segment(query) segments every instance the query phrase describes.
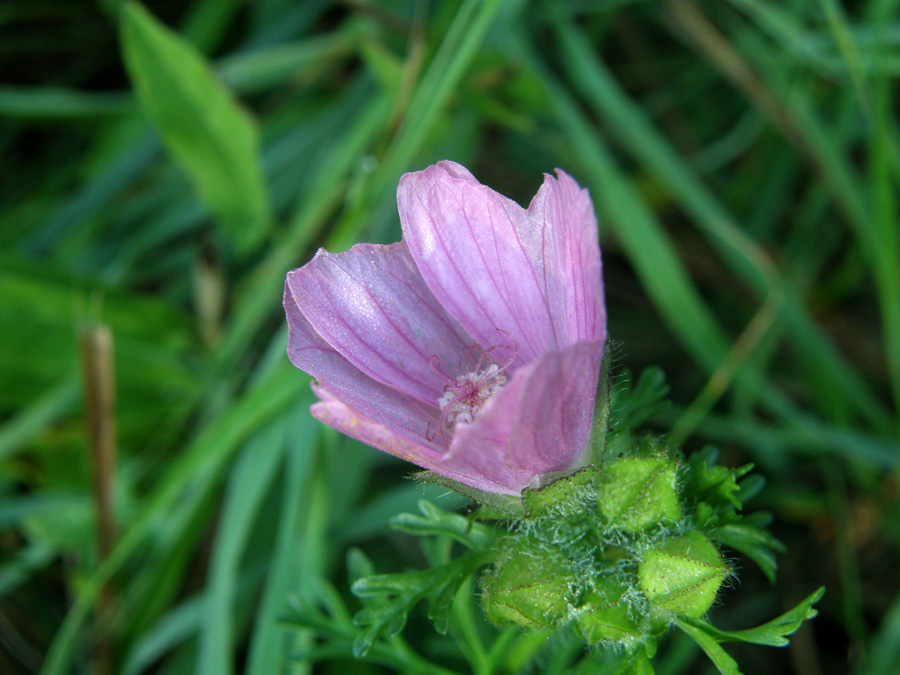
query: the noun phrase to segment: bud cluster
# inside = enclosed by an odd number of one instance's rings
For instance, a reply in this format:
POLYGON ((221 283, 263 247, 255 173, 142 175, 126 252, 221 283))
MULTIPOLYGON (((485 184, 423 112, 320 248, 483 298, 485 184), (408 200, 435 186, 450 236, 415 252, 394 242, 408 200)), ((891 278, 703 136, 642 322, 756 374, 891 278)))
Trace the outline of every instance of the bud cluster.
POLYGON ((714 602, 718 591, 731 572, 717 547, 697 523, 695 512, 681 495, 689 469, 676 454, 667 452, 647 440, 637 454, 608 461, 601 469, 591 466, 538 490, 524 492, 525 515, 498 543, 497 561, 482 577, 482 600, 487 615, 498 624, 511 623, 534 629, 555 629, 571 623, 588 643, 629 651, 663 633, 677 618, 703 618, 714 602))

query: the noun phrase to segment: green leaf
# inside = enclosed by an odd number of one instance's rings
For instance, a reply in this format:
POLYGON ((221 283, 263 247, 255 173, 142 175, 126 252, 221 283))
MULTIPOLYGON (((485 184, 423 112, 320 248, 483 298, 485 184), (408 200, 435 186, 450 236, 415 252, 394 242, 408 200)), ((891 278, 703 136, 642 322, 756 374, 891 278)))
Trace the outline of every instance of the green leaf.
POLYGON ((141 106, 156 128, 173 160, 189 177, 200 198, 214 215, 235 247, 243 253, 254 247, 265 236, 269 213, 268 198, 260 164, 258 131, 254 120, 240 105, 229 90, 218 80, 201 54, 192 46, 162 24, 137 2, 127 2, 121 11, 121 36, 124 61, 141 106))
POLYGON ((896 665, 900 660, 900 597, 895 597, 869 647, 864 666, 860 671, 868 675, 889 675, 896 669, 896 665))
POLYGON ((676 622, 680 629, 693 639, 697 644, 707 655, 722 675, 742 675, 737 664, 731 656, 718 644, 717 640, 708 633, 685 620, 677 620, 676 622))
POLYGON ((614 420, 615 433, 618 433, 625 429, 635 429, 652 417, 666 411, 671 405, 667 398, 669 390, 663 371, 657 367, 649 367, 642 371, 636 382, 632 384, 627 375, 613 385, 611 396, 611 414, 614 420))
MULTIPOLYGON (((639 644, 650 638, 643 622, 635 621, 633 609, 628 597, 632 590, 627 584, 611 575, 598 575, 593 587, 585 596, 575 620, 578 631, 590 645, 609 644, 627 645, 630 643, 639 644)), ((642 657, 647 658, 643 648, 628 662, 639 665, 642 657)), ((642 672, 637 666, 624 672, 642 672)))
MULTIPOLYGON (((559 20, 557 14, 556 27, 563 56, 561 62, 576 88, 596 112, 614 131, 613 137, 624 145, 632 156, 662 183, 696 224, 729 267, 755 289, 759 297, 781 296, 783 304, 779 317, 787 325, 790 335, 802 352, 813 356, 829 393, 840 397, 840 406, 851 406, 880 426, 886 426, 884 408, 873 394, 870 386, 841 356, 813 320, 796 290, 778 274, 772 261, 761 248, 744 233, 732 217, 671 144, 658 130, 643 110, 630 99, 596 54, 585 35, 569 22, 559 20)), ((840 203, 846 209, 863 245, 872 236, 874 220, 866 215, 854 178, 834 146, 834 138, 811 111, 800 111, 802 96, 789 96, 799 131, 814 154, 815 162, 840 203)), ((652 251, 650 237, 637 230, 656 228, 661 242, 668 237, 650 219, 640 213, 642 205, 635 203, 635 214, 642 222, 617 222, 619 214, 611 214, 611 223, 640 274, 647 276, 647 286, 655 286, 661 277, 675 272, 676 261, 664 262, 665 250, 652 251), (660 270, 640 270, 651 255, 658 259, 660 270)), ((760 381, 758 373, 748 370, 737 376, 738 382, 751 386, 775 412, 786 412, 786 406, 760 381)), ((719 343, 721 336, 716 325, 702 315, 692 311, 691 320, 703 320, 704 339, 719 343)), ((597 194, 629 187, 615 184, 619 177, 603 176, 599 171, 608 169, 598 164, 591 167, 606 186, 598 185, 597 194)), ((682 291, 683 298, 670 297, 670 307, 660 309, 671 311, 692 299, 682 291)), ((684 314, 672 323, 682 331, 688 315, 684 314)), ((624 208, 634 198, 623 191, 619 196, 624 208)), ((582 147, 574 147, 575 153, 590 152, 592 143, 585 142, 582 147)), ((614 171, 611 161, 597 154, 591 161, 601 160, 614 171)), ((719 348, 707 353, 719 359, 719 348)), ((677 290, 661 289, 667 295, 677 290)))
POLYGON ((595 467, 589 466, 581 469, 573 474, 555 480, 539 488, 527 488, 523 491, 522 500, 525 505, 526 515, 531 518, 549 515, 554 518, 565 518, 582 514, 584 511, 583 494, 593 494, 599 473, 595 467))
POLYGON ((0 460, 5 459, 16 452, 35 436, 70 408, 77 399, 79 391, 78 380, 73 374, 52 387, 46 393, 22 408, 0 428, 0 460))
POLYGON ((94 605, 101 588, 114 572, 122 567, 136 549, 158 530, 185 494, 202 495, 209 491, 236 449, 256 430, 295 401, 309 381, 286 365, 273 369, 237 400, 228 410, 202 429, 182 451, 146 499, 142 509, 124 532, 107 560, 84 581, 48 652, 43 671, 46 675, 60 675, 65 672, 76 644, 79 629, 94 605))
POLYGON ((768 515, 764 513, 755 513, 736 522, 717 527, 710 535, 712 539, 745 555, 755 562, 770 582, 774 584, 777 565, 775 558, 775 552, 783 553, 785 549, 783 544, 761 526, 760 521, 768 520, 768 515))
POLYGON ((493 529, 462 515, 446 511, 437 507, 427 500, 420 500, 418 505, 423 516, 406 513, 399 514, 391 519, 389 524, 395 529, 417 536, 433 536, 442 535, 453 539, 472 549, 480 549, 486 547, 494 537, 493 529))
POLYGON ((742 503, 739 498, 740 490, 737 480, 752 470, 753 464, 745 465, 736 469, 731 469, 714 463, 718 452, 708 446, 701 451, 693 454, 689 460, 690 468, 690 475, 688 489, 693 497, 708 504, 715 509, 742 509, 742 503))
POLYGON ((682 514, 677 491, 678 463, 665 456, 625 458, 609 464, 599 475, 597 491, 599 512, 609 525, 631 532, 636 532, 653 527, 662 522, 676 522, 682 514))
POLYGON ((447 607, 463 582, 490 559, 485 553, 469 552, 446 564, 423 570, 402 573, 365 576, 356 580, 351 586, 352 593, 364 601, 364 608, 357 613, 353 620, 354 624, 364 629, 354 640, 353 651, 356 658, 364 657, 380 637, 394 637, 404 628, 409 611, 424 598, 430 603, 429 616, 434 619, 439 633, 447 630, 447 607))
POLYGON ((644 557, 638 568, 641 589, 651 604, 651 610, 667 623, 673 616, 703 616, 710 608, 729 571, 727 566, 722 560, 716 547, 697 530, 690 530, 683 536, 670 538, 658 546, 645 552, 644 557))
MULTIPOLYGON (((485 614, 494 623, 500 625, 516 624, 530 630, 557 629, 565 625, 570 617, 572 601, 571 588, 575 581, 565 561, 548 555, 541 559, 536 558, 533 551, 526 547, 519 550, 512 549, 482 580, 481 600, 485 614)), ((585 632, 590 635, 590 625, 585 632)))
MULTIPOLYGON (((717 642, 742 642, 763 645, 781 647, 790 643, 787 637, 797 631, 804 621, 815 617, 819 611, 812 606, 819 601, 824 594, 825 588, 821 587, 791 610, 773 620, 754 628, 735 632, 723 631, 700 619, 684 619, 683 622, 690 625, 694 630, 702 631, 717 642)), ((679 620, 679 624, 684 630, 684 625, 679 620)))
POLYGON ((233 672, 234 650, 234 605, 241 569, 241 560, 256 521, 257 514, 266 496, 271 494, 284 451, 284 439, 288 426, 284 420, 269 427, 247 445, 235 464, 230 476, 210 562, 206 592, 206 609, 201 626, 197 667, 198 672, 214 672, 224 674, 233 672))

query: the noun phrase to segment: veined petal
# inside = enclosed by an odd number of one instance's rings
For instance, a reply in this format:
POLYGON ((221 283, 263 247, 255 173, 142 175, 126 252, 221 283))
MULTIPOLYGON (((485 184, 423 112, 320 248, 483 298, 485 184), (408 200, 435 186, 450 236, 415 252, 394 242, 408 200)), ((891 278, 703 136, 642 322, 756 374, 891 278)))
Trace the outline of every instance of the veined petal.
MULTIPOLYGON (((604 341, 578 342, 560 352, 550 352, 517 370, 509 383, 488 402, 480 416, 473 423, 456 425, 448 454, 441 458, 439 472, 453 471, 463 475, 474 475, 503 487, 493 491, 516 495, 543 476, 573 472, 582 466, 585 461, 601 360, 603 355, 604 341)), ((473 484, 465 479, 455 479, 468 484, 473 484)))
POLYGON ((362 372, 317 334, 296 303, 286 283, 284 298, 284 306, 289 327, 288 356, 294 365, 315 377, 318 382, 314 389, 318 395, 331 401, 339 401, 377 423, 386 426, 409 443, 421 446, 435 458, 448 449, 442 436, 431 434, 428 429, 438 429, 440 414, 435 404, 430 406, 376 381, 362 372))
POLYGON ((560 182, 548 177, 528 211, 478 182, 464 168, 451 162, 442 162, 423 171, 402 176, 398 189, 398 204, 405 241, 426 283, 445 309, 485 348, 497 343, 497 330, 505 331, 516 344, 521 363, 531 361, 547 351, 558 351, 579 340, 601 339, 605 334, 599 252, 595 219, 589 197, 572 179, 560 171, 560 182))
POLYGON ((472 179, 455 177, 459 171, 452 164, 452 173, 441 163, 419 172, 404 174, 398 186, 398 205, 404 239, 426 283, 447 311, 485 348, 498 342, 498 330, 506 332, 515 343, 521 363, 532 360, 545 351, 559 348, 545 291, 540 234, 528 219, 525 209, 472 179))
POLYGON ((320 250, 311 262, 288 275, 287 287, 301 313, 323 339, 358 369, 373 379, 416 398, 429 405, 436 405, 447 379, 455 376, 456 365, 473 341, 459 325, 441 306, 425 284, 404 243, 387 246, 360 244, 343 253, 333 254, 320 250))
POLYGON ((439 456, 425 446, 397 433, 391 426, 374 421, 341 401, 330 398, 326 394, 321 402, 314 404, 311 408, 311 413, 315 418, 342 433, 373 447, 377 448, 426 469, 437 472, 454 480, 489 492, 502 493, 508 492, 505 488, 481 476, 458 472, 454 467, 444 465, 439 456))
POLYGON ((604 340, 606 336, 606 318, 597 222, 588 191, 580 187, 574 179, 561 170, 556 169, 558 180, 546 173, 544 182, 529 207, 528 213, 541 228, 548 244, 545 248, 545 269, 556 270, 563 280, 561 286, 548 282, 545 287, 554 294, 550 297, 550 307, 564 307, 566 312, 556 312, 553 317, 558 327, 558 333, 567 336, 567 344, 588 340, 604 340))

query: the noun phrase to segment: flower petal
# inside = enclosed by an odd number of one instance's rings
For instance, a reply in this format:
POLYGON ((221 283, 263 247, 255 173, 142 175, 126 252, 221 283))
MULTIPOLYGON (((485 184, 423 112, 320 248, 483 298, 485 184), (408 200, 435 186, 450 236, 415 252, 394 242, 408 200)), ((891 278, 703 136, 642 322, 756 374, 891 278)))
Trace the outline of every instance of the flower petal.
POLYGON ((558 326, 558 333, 567 336, 567 344, 585 340, 604 340, 606 336, 606 315, 603 293, 602 272, 596 215, 587 190, 580 187, 574 179, 561 170, 556 169, 558 180, 546 173, 544 182, 529 207, 528 213, 540 226, 547 241, 545 265, 562 273, 562 285, 551 287, 555 293, 550 298, 550 307, 565 307, 565 312, 553 313, 558 326))
POLYGON ((425 284, 404 243, 387 246, 360 244, 343 253, 333 254, 320 250, 311 262, 288 275, 287 286, 299 310, 321 337, 362 372, 377 381, 412 396, 429 405, 436 406, 447 381, 456 376, 456 365, 473 341, 459 325, 441 306, 425 284))
POLYGON ((341 401, 350 408, 378 423, 389 427, 409 442, 422 445, 433 457, 438 456, 448 448, 439 433, 429 441, 429 429, 438 429, 440 414, 436 406, 428 406, 368 377, 317 334, 294 300, 294 296, 286 283, 284 298, 284 305, 289 327, 288 356, 294 365, 315 377, 318 382, 314 389, 320 397, 341 401))
MULTIPOLYGON (((439 473, 453 471, 462 475, 478 475, 480 480, 494 483, 502 487, 493 491, 515 495, 549 475, 574 472, 587 460, 586 454, 604 341, 579 342, 561 352, 550 352, 517 370, 509 383, 488 402, 481 415, 473 423, 457 425, 448 452, 440 461, 439 473)), ((466 479, 455 479, 467 484, 474 484, 466 479)))
POLYGON ((476 181, 462 166, 449 162, 442 162, 423 171, 402 176, 398 189, 398 204, 404 239, 427 285, 447 311, 485 348, 498 342, 497 330, 505 331, 516 344, 521 363, 531 361, 547 351, 560 350, 578 340, 601 339, 605 335, 599 253, 596 241, 596 223, 589 197, 571 178, 560 172, 560 183, 549 177, 528 210, 476 181))
POLYGON ((393 426, 379 423, 365 416, 344 403, 329 397, 325 394, 322 401, 313 405, 310 410, 315 418, 342 433, 419 466, 439 473, 459 482, 490 492, 507 492, 503 487, 481 477, 460 473, 452 467, 445 466, 441 461, 439 456, 423 445, 412 441, 406 437, 397 433, 393 426))

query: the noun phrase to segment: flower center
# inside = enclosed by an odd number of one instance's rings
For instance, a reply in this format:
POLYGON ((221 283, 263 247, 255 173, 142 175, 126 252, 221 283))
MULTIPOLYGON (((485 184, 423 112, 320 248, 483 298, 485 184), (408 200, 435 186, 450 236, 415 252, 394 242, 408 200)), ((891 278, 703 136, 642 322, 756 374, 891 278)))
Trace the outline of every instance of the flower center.
POLYGON ((479 373, 475 371, 469 372, 446 385, 442 396, 438 402, 439 407, 442 412, 442 426, 451 426, 457 422, 471 422, 478 417, 487 401, 506 383, 507 379, 499 365, 495 363, 491 363, 488 368, 479 373))
MULTIPOLYGON (((471 347, 460 361, 457 370, 459 374, 454 380, 442 371, 439 359, 433 357, 431 364, 433 371, 448 380, 443 393, 437 403, 441 412, 439 431, 443 440, 448 443, 448 431, 452 430, 457 423, 470 423, 478 418, 487 402, 492 397, 509 381, 505 373, 516 358, 517 350, 514 344, 511 348, 504 345, 493 346, 485 350, 476 345, 471 347)), ((426 432, 426 438, 431 442, 437 434, 429 428, 426 432)))

